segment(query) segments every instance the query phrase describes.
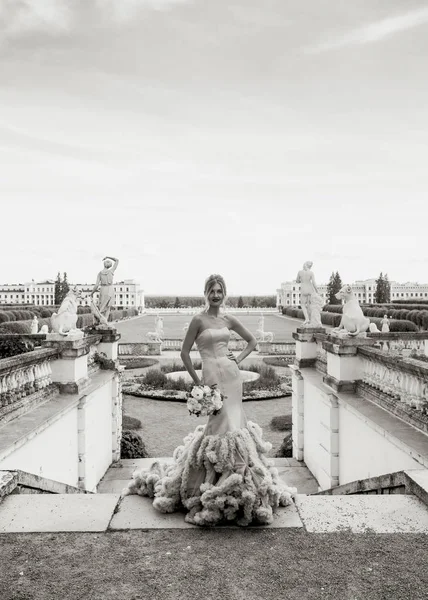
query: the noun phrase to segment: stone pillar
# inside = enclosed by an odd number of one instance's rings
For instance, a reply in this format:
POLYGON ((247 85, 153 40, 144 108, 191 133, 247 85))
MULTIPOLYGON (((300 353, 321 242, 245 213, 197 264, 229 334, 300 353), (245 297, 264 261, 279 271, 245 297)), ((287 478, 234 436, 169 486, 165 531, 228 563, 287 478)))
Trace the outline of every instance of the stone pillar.
POLYGON ((93 333, 97 334, 102 336, 102 339, 97 348, 97 351, 106 355, 106 358, 110 360, 117 360, 118 356, 118 341, 121 337, 114 328, 106 328, 104 329, 99 326, 93 330, 93 333))
POLYGON ((338 400, 336 396, 332 394, 322 394, 322 409, 320 415, 319 446, 319 462, 321 469, 318 475, 318 481, 322 489, 329 489, 339 485, 339 411, 338 400))
POLYGON ((122 428, 122 400, 121 377, 121 373, 116 373, 112 383, 112 462, 116 462, 120 460, 121 450, 122 428))
POLYGON ((43 346, 57 349, 59 354, 58 358, 50 362, 52 373, 52 382, 59 385, 61 393, 78 393, 88 384, 88 373, 87 356, 89 352, 89 347, 83 333, 79 331, 79 334, 64 336, 55 333, 47 334, 46 339, 43 343, 43 346))
POLYGON ((296 340, 296 353, 295 364, 298 368, 315 367, 317 355, 317 343, 314 334, 325 333, 325 328, 320 328, 303 327, 297 328, 296 332, 292 334, 294 339, 296 340))
POLYGON ((324 383, 332 388, 337 392, 355 392, 358 381, 362 379, 362 363, 361 359, 358 355, 358 347, 369 346, 373 346, 377 340, 364 337, 339 337, 332 335, 323 343, 323 347, 327 352, 327 373, 323 379, 324 383))
POLYGON ((85 489, 86 481, 86 404, 87 398, 86 396, 82 396, 79 401, 77 415, 77 425, 78 429, 77 433, 78 455, 78 487, 81 489, 85 489))
POLYGON ((290 365, 290 369, 292 376, 292 433, 293 457, 299 461, 304 461, 304 382, 300 372, 296 366, 290 365))

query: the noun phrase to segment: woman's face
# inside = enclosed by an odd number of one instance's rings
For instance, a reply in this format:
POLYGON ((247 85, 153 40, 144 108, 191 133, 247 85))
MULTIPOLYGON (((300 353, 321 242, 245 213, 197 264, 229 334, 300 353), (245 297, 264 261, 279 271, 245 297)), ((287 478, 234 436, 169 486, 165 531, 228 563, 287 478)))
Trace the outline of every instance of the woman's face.
POLYGON ((215 283, 210 290, 208 294, 208 301, 211 307, 212 306, 219 306, 222 304, 224 297, 223 290, 221 285, 217 283, 215 283))

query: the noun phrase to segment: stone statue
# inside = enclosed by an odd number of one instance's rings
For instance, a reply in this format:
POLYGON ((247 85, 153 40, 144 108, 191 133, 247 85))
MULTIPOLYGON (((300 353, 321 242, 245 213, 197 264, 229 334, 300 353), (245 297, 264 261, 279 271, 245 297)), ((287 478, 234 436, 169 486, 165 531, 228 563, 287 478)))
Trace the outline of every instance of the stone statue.
POLYGON ((115 301, 115 294, 113 282, 113 276, 120 261, 116 258, 106 256, 103 260, 104 267, 98 274, 96 282, 90 294, 92 298, 95 293, 99 288, 100 292, 98 306, 96 306, 93 299, 91 308, 96 321, 103 325, 108 325, 108 321, 110 313, 115 301))
POLYGON ((321 317, 321 313, 324 303, 324 301, 321 295, 315 293, 311 295, 310 314, 310 327, 318 328, 322 327, 321 317))
POLYGON ((311 317, 310 313, 311 309, 311 299, 313 294, 318 294, 318 291, 313 273, 311 269, 313 264, 311 261, 306 261, 303 266, 303 269, 299 271, 296 279, 296 283, 300 283, 300 296, 302 309, 305 319, 303 325, 310 326, 311 317))
POLYGON ((69 291, 62 302, 58 311, 58 313, 53 313, 51 316, 51 324, 52 332, 64 335, 72 334, 80 331, 76 326, 78 317, 77 312, 77 298, 82 297, 80 292, 76 287, 72 287, 69 291))
POLYGON ((382 327, 381 331, 384 332, 390 332, 389 321, 389 319, 387 315, 384 315, 384 316, 381 322, 382 327))
POLYGON ((334 334, 342 333, 348 336, 365 336, 365 332, 370 328, 370 318, 365 317, 357 299, 350 285, 344 285, 341 289, 335 296, 336 298, 344 301, 340 325, 332 330, 331 333, 334 334))
POLYGON ((163 319, 160 315, 156 315, 155 322, 155 331, 153 332, 149 332, 147 333, 147 337, 149 341, 158 342, 162 342, 164 336, 163 325, 163 319))
POLYGON ((258 328, 256 331, 256 340, 259 342, 272 342, 274 337, 274 336, 273 332, 265 332, 264 329, 264 317, 263 313, 262 313, 259 319, 258 324, 258 328))
POLYGON ((31 328, 30 333, 33 334, 37 334, 38 332, 38 320, 37 316, 34 316, 31 323, 31 328))
POLYGON ((48 325, 47 324, 43 324, 39 332, 41 334, 47 334, 49 331, 48 325))

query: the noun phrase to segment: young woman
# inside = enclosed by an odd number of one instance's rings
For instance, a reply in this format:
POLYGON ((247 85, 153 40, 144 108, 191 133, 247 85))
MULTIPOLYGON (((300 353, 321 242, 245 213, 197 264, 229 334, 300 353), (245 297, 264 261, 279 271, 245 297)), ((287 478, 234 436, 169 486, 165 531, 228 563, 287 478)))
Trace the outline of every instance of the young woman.
POLYGON ((256 339, 234 316, 220 312, 226 297, 226 285, 221 275, 211 275, 205 282, 206 309, 192 319, 183 342, 181 356, 185 366, 196 385, 217 385, 224 397, 223 406, 218 414, 209 416, 207 425, 197 427, 174 452, 174 462, 171 466, 154 463, 150 469, 136 472, 126 492, 154 497, 153 506, 161 512, 172 512, 184 507, 188 511, 184 520, 198 525, 211 526, 224 521, 233 521, 240 525, 247 525, 253 522, 265 524, 272 522, 274 508, 289 504, 296 490, 285 485, 278 476, 277 470, 270 465, 266 455, 272 445, 263 441, 261 429, 257 424, 247 421, 242 405, 242 381, 238 364, 256 348, 256 339), (247 342, 246 348, 236 357, 228 349, 230 330, 234 331, 247 342), (193 367, 189 352, 195 341, 202 359, 202 382, 193 367))

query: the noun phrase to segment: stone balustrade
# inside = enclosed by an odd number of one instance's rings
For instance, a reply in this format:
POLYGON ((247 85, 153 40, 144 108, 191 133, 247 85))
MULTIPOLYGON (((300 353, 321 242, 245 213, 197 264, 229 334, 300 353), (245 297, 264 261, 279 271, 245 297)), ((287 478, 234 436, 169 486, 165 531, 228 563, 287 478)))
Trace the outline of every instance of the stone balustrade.
POLYGON ((41 349, 0 360, 0 420, 4 421, 12 412, 36 400, 41 400, 49 394, 48 390, 52 385, 52 361, 57 360, 58 352, 54 349, 41 349))
POLYGON ((420 332, 367 333, 368 339, 374 340, 375 347, 378 347, 389 354, 395 356, 402 356, 417 355, 428 356, 428 331, 424 331, 420 332))
POLYGON ((412 358, 405 358, 393 356, 381 350, 374 348, 361 348, 359 352, 362 368, 362 379, 356 388, 359 394, 370 399, 423 431, 428 432, 428 362, 412 358))

